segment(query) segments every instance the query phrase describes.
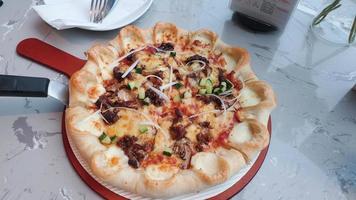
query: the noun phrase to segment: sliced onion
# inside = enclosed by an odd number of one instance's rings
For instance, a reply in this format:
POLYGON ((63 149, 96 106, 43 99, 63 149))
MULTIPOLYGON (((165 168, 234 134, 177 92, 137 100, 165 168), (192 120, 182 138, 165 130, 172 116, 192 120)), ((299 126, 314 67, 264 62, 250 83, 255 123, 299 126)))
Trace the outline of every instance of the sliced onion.
POLYGON ((122 56, 115 60, 110 64, 109 65, 110 68, 116 67, 119 63, 120 61, 133 54, 134 53, 135 53, 142 50, 146 48, 146 46, 145 46, 138 48, 128 53, 123 56, 122 56))
POLYGON ((117 62, 119 62, 129 56, 132 55, 132 54, 142 50, 146 48, 148 46, 144 46, 139 48, 138 48, 132 51, 131 51, 123 56, 119 57, 117 60, 117 62))
POLYGON ((170 88, 172 87, 170 86, 172 86, 178 83, 179 82, 170 82, 170 83, 163 85, 158 88, 162 91, 165 89, 170 88))
POLYGON ((156 47, 153 45, 148 45, 148 47, 152 47, 153 48, 157 51, 160 52, 164 52, 169 53, 174 52, 176 51, 171 51, 160 49, 156 47))
POLYGON ((233 107, 240 101, 237 100, 226 110, 229 111, 233 109, 237 109, 241 106, 238 106, 237 108, 233 107))
POLYGON ((205 95, 212 96, 219 99, 223 107, 224 111, 224 117, 226 114, 226 109, 227 111, 226 106, 223 99, 220 97, 214 94, 207 94, 205 95))
POLYGON ((231 99, 226 100, 225 98, 224 101, 229 102, 236 100, 239 98, 239 95, 231 99))
POLYGON ((158 95, 166 101, 168 102, 169 101, 169 97, 165 94, 159 90, 151 86, 148 86, 148 87, 158 94, 158 95))
POLYGON ((161 127, 157 124, 153 122, 150 120, 146 121, 148 122, 141 122, 138 124, 145 125, 154 126, 156 128, 160 130, 164 133, 165 137, 166 136, 170 135, 161 127))
POLYGON ((192 65, 190 64, 197 63, 202 64, 201 68, 197 70, 193 71, 194 72, 200 71, 206 67, 206 63, 204 61, 198 60, 193 60, 189 62, 185 65, 187 66, 192 65))
POLYGON ((124 78, 136 67, 140 60, 139 59, 135 61, 125 72, 121 77, 122 78, 124 78))
MULTIPOLYGON (((99 113, 99 115, 102 119, 102 120, 108 124, 110 124, 101 113, 100 109, 98 115, 99 113)), ((104 112, 105 112, 105 111, 104 110, 104 112)))
POLYGON ((232 94, 232 90, 228 90, 228 91, 223 92, 218 95, 222 96, 226 96, 232 94))
POLYGON ((152 77, 159 79, 162 83, 163 81, 163 79, 158 76, 154 75, 149 75, 145 76, 145 79, 149 79, 147 78, 152 77))

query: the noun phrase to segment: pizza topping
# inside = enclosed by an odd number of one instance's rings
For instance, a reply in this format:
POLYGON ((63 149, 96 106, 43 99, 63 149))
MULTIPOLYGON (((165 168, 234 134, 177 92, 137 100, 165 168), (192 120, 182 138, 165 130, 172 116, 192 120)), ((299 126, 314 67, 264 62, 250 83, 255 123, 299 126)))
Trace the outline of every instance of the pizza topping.
POLYGON ((225 73, 223 69, 219 68, 218 69, 218 78, 219 82, 221 82, 225 80, 225 76, 224 73, 225 73))
POLYGON ((175 69, 174 68, 173 73, 175 76, 177 80, 182 81, 183 79, 182 75, 179 73, 179 70, 175 69))
POLYGON ((172 125, 169 130, 170 135, 173 140, 179 140, 183 138, 184 138, 185 134, 187 133, 184 126, 182 125, 172 125))
POLYGON ((182 113, 181 109, 177 108, 175 110, 175 114, 177 119, 182 119, 183 117, 183 111, 182 113))
POLYGON ((163 155, 171 157, 170 156, 173 154, 171 152, 167 151, 163 151, 163 155))
POLYGON ((150 98, 150 101, 156 106, 162 106, 164 100, 168 102, 169 101, 169 97, 159 90, 151 86, 150 85, 148 91, 147 89, 145 95, 150 98))
POLYGON ((123 72, 121 72, 119 67, 114 67, 113 71, 113 75, 116 80, 121 81, 125 78, 122 78, 123 72))
POLYGON ((166 84, 159 87, 159 88, 161 91, 171 87, 172 86, 177 84, 180 82, 172 82, 167 84, 166 84))
POLYGON ((188 64, 189 63, 193 61, 201 61, 206 64, 210 64, 209 63, 208 59, 204 57, 197 54, 195 55, 194 55, 190 57, 187 58, 185 62, 188 64))
MULTIPOLYGON (((121 90, 116 94, 112 92, 107 92, 99 97, 95 104, 97 108, 101 108, 102 110, 102 115, 111 115, 111 113, 109 112, 115 112, 111 109, 114 107, 121 107, 136 108, 138 107, 138 103, 135 99, 131 97, 130 93, 124 89, 122 90, 121 90), (109 111, 107 114, 103 114, 105 112, 109 111)), ((118 111, 119 110, 115 111, 117 113, 118 111)), ((111 121, 110 119, 107 121, 111 121)))
POLYGON ((138 99, 143 100, 145 99, 145 92, 144 87, 143 89, 142 87, 138 89, 138 99))
POLYGON ((117 141, 117 145, 121 148, 122 148, 125 154, 129 158, 128 163, 130 166, 134 168, 138 168, 143 160, 146 156, 148 152, 152 151, 153 147, 153 146, 152 142, 148 142, 142 145, 137 143, 138 138, 134 136, 128 136, 126 135, 122 137, 117 141))
POLYGON ((192 97, 192 92, 188 90, 189 91, 185 91, 183 95, 184 98, 187 99, 192 97))
POLYGON ((220 110, 222 108, 224 111, 225 114, 226 110, 226 106, 223 99, 220 97, 216 95, 212 94, 208 94, 206 95, 214 98, 211 98, 212 100, 220 110))
POLYGON ((233 84, 234 88, 238 90, 238 91, 242 89, 243 87, 243 82, 242 82, 237 78, 235 76, 235 71, 231 71, 228 75, 227 73, 227 80, 228 80, 233 84))
POLYGON ((145 51, 145 53, 146 51, 149 55, 154 54, 158 51, 157 48, 156 48, 152 46, 148 46, 144 49, 145 51))
POLYGON ((124 136, 118 140, 117 145, 123 149, 125 151, 129 149, 127 148, 129 148, 137 141, 137 137, 133 136, 128 136, 126 135, 124 136))
POLYGON ((100 135, 98 139, 99 139, 99 141, 103 144, 110 144, 111 143, 111 139, 110 138, 107 134, 103 132, 102 135, 100 135))
POLYGON ((173 152, 179 156, 183 161, 180 166, 181 169, 187 169, 189 166, 192 155, 192 151, 189 144, 190 143, 189 140, 185 138, 175 142, 173 148, 173 152))
POLYGON ((203 121, 205 122, 200 122, 199 125, 200 126, 203 128, 211 128, 210 123, 209 121, 203 121))
POLYGON ((173 51, 174 49, 174 45, 171 43, 161 43, 159 47, 158 45, 158 49, 164 51, 173 51))
POLYGON ((145 133, 149 130, 148 129, 147 125, 140 125, 139 128, 139 132, 141 133, 145 133))
POLYGON ((139 59, 137 60, 132 64, 131 65, 125 72, 126 73, 122 74, 121 78, 124 78, 136 67, 140 60, 139 59))
POLYGON ((212 139, 211 135, 207 132, 208 133, 204 133, 204 131, 200 132, 202 133, 197 134, 196 138, 198 142, 199 143, 208 145, 209 143, 212 139))
POLYGON ((169 157, 172 156, 172 149, 171 149, 167 147, 166 147, 162 153, 164 155, 169 157))
POLYGON ((119 110, 117 109, 107 109, 103 111, 101 111, 101 115, 106 123, 108 124, 112 124, 119 120, 119 116, 117 114, 119 110))

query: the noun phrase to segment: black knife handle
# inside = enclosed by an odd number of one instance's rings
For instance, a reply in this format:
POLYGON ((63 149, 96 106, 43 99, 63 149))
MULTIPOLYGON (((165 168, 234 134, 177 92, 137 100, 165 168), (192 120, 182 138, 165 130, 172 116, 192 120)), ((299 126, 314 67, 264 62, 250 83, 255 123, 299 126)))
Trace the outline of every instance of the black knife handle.
POLYGON ((48 88, 49 82, 50 81, 48 78, 30 77, 21 76, 5 75, 0 75, 0 96, 11 96, 32 97, 47 97, 48 88))

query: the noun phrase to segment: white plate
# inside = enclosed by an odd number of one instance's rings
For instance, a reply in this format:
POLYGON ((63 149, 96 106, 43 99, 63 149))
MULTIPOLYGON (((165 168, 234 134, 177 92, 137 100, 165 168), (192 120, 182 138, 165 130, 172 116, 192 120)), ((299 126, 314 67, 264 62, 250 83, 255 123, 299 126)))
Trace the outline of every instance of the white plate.
POLYGON ((89 16, 90 4, 91 0, 45 0, 43 5, 34 5, 33 8, 43 20, 56 29, 61 30, 71 28, 78 28, 87 30, 100 31, 106 31, 120 28, 129 24, 133 22, 143 15, 149 9, 153 2, 153 0, 116 0, 115 4, 111 10, 101 23, 96 24, 96 23, 89 22, 89 16), (63 12, 64 9, 67 12, 63 12))
POLYGON ((126 19, 118 21, 108 26, 100 26, 100 24, 96 27, 76 27, 78 28, 87 30, 100 31, 105 31, 117 29, 127 25, 135 21, 148 11, 153 2, 153 0, 147 0, 147 2, 135 12, 129 15, 126 19))

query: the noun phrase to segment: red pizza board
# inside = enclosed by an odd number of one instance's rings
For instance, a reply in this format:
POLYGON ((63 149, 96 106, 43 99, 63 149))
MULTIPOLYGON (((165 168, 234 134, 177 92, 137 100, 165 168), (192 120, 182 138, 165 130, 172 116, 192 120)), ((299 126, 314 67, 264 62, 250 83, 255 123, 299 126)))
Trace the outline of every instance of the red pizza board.
MULTIPOLYGON (((74 72, 78 70, 84 65, 86 61, 73 56, 55 47, 35 38, 28 38, 19 43, 16 49, 18 54, 31 60, 46 66, 70 77, 74 72)), ((121 200, 126 198, 115 193, 99 183, 87 172, 79 162, 70 146, 65 127, 65 112, 63 112, 62 125, 62 137, 65 150, 69 160, 75 170, 84 182, 93 190, 105 199, 116 200, 121 200)), ((257 159, 250 169, 241 179, 228 189, 221 193, 209 199, 213 200, 228 199, 242 190, 253 178, 261 167, 266 156, 269 146, 262 150, 257 159)), ((269 118, 268 125, 268 129, 271 137, 271 118, 269 118)))

